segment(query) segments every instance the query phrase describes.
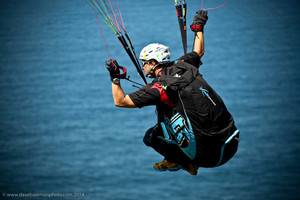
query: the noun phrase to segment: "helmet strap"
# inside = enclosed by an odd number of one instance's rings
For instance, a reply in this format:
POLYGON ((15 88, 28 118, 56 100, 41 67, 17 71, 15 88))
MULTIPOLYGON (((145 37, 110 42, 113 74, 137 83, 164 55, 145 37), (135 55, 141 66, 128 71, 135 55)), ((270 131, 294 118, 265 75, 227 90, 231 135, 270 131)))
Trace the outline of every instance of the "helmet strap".
POLYGON ((150 78, 154 78, 155 76, 154 72, 156 68, 159 64, 158 64, 154 66, 151 66, 151 70, 149 75, 147 76, 150 78))

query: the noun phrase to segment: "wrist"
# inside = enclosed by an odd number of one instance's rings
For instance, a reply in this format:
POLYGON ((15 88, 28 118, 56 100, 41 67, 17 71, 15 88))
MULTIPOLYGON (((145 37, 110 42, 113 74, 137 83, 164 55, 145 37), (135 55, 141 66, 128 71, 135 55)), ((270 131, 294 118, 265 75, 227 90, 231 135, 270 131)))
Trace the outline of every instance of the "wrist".
POLYGON ((192 31, 196 33, 199 32, 203 32, 204 26, 205 25, 192 24, 190 27, 192 31))
POLYGON ((120 85, 120 79, 118 78, 111 78, 112 83, 118 85, 120 85))

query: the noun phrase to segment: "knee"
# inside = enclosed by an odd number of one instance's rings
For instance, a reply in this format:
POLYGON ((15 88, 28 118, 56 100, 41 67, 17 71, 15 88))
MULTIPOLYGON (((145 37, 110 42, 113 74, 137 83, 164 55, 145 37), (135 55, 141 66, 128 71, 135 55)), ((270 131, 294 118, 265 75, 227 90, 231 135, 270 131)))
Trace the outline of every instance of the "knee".
POLYGON ((144 136, 143 141, 147 147, 148 146, 151 147, 152 146, 151 143, 152 145, 151 141, 153 133, 154 127, 150 128, 146 131, 146 132, 144 136))

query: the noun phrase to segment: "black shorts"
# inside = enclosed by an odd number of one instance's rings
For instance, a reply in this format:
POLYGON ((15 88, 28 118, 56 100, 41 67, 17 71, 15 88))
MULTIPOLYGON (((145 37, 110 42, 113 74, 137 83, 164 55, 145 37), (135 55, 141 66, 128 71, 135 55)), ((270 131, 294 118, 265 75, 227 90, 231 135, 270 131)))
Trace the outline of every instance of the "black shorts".
POLYGON ((143 139, 144 143, 148 146, 153 148, 155 150, 160 154, 165 157, 165 159, 169 161, 170 162, 178 163, 184 166, 192 162, 180 149, 177 145, 168 143, 160 138, 158 137, 164 137, 163 132, 161 126, 157 124, 153 127, 147 130, 143 139))

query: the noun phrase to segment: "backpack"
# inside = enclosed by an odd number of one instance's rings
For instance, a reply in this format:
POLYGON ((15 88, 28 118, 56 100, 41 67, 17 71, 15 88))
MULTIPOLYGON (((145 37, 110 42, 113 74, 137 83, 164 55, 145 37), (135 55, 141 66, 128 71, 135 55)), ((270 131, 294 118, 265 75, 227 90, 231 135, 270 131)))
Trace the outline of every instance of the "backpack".
POLYGON ((161 125, 164 137, 159 137, 169 143, 176 144, 190 160, 200 166, 209 167, 217 166, 226 162, 222 158, 225 146, 232 138, 238 134, 236 130, 232 116, 227 110, 222 100, 203 78, 196 67, 190 64, 178 60, 174 65, 177 70, 173 70, 174 72, 167 75, 163 75, 155 79, 154 82, 161 84, 167 95, 175 104, 172 114, 170 118, 165 117, 161 125))

